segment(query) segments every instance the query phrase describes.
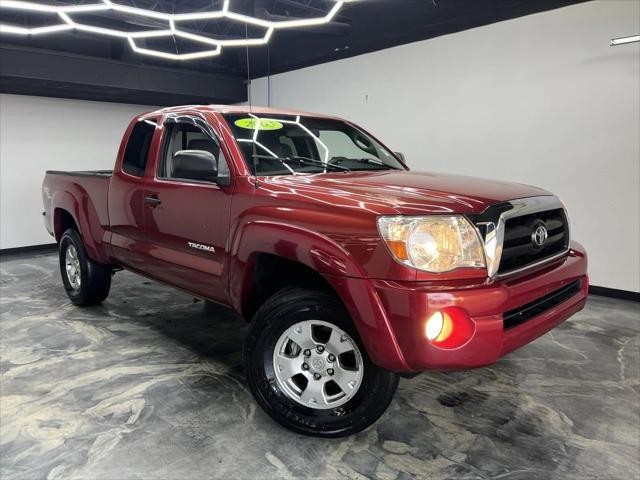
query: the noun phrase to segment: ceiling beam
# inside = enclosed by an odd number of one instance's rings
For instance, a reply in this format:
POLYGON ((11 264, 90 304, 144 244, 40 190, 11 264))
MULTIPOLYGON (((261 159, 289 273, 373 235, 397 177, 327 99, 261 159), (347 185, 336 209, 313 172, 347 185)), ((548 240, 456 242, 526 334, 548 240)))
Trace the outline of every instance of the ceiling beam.
POLYGON ((85 57, 51 51, 33 50, 17 47, 2 45, 0 49, 0 92, 7 93, 153 105, 171 105, 201 103, 218 103, 229 104, 247 101, 246 87, 244 78, 228 75, 202 73, 196 71, 131 64, 105 59, 85 57))

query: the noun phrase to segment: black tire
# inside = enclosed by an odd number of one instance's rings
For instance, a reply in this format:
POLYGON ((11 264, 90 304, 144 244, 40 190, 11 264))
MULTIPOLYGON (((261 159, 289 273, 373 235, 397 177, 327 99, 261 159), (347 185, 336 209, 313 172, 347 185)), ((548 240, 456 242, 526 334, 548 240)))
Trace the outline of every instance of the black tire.
POLYGON ((60 270, 65 290, 69 298, 75 305, 84 306, 99 304, 108 296, 111 284, 111 276, 112 270, 110 267, 98 264, 90 259, 87 255, 83 242, 79 234, 73 229, 67 229, 62 236, 59 245, 59 260, 60 270), (80 284, 79 288, 74 288, 71 283, 66 267, 66 257, 67 251, 72 245, 75 249, 80 267, 80 284))
POLYGON ((244 344, 244 369, 250 389, 260 406, 275 420, 289 429, 306 435, 322 437, 342 437, 356 433, 370 426, 384 413, 392 399, 398 384, 398 375, 376 366, 370 361, 349 315, 341 301, 333 295, 318 291, 294 288, 287 288, 276 293, 263 304, 251 321, 244 344), (364 368, 362 382, 357 392, 348 402, 338 408, 320 409, 307 407, 290 398, 278 382, 274 369, 273 354, 278 339, 290 327, 304 320, 318 320, 332 324, 351 336, 359 348, 364 368))

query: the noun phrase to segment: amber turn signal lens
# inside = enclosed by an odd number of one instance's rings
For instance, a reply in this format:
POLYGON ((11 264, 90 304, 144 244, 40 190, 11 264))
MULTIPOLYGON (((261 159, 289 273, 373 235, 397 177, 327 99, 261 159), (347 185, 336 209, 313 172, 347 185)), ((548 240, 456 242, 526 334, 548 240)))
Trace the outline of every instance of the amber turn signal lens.
POLYGON ((391 252, 397 259, 402 260, 408 260, 408 254, 405 242, 397 241, 388 241, 387 243, 388 247, 391 252))

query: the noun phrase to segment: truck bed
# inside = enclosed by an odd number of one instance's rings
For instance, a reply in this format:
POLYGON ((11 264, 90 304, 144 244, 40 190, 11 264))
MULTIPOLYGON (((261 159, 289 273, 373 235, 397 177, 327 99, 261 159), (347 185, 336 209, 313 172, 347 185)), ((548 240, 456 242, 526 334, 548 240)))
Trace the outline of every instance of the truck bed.
POLYGON ((44 215, 45 225, 50 234, 58 236, 63 232, 55 231, 56 212, 52 210, 52 203, 63 207, 79 222, 81 218, 89 219, 88 225, 86 225, 85 234, 91 233, 93 239, 100 243, 105 230, 109 227, 108 206, 108 194, 112 170, 98 170, 96 171, 47 171, 43 184, 43 203, 45 208, 44 215))

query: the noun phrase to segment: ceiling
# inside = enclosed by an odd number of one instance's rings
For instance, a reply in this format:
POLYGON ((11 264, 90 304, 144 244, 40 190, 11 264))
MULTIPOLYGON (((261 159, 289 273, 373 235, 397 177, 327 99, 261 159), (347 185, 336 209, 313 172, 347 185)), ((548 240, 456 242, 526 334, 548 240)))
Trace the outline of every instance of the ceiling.
MULTIPOLYGON (((73 31, 28 36, 4 34, 0 36, 0 91, 5 92, 166 105, 190 101, 194 103, 232 103, 246 100, 246 79, 279 73, 434 37, 576 3, 581 0, 361 0, 345 4, 331 22, 320 26, 275 30, 267 46, 223 48, 220 56, 181 62, 145 56, 132 51, 125 39, 73 31)), ((335 4, 335 0, 230 0, 230 11, 272 21, 323 17, 335 4)), ((264 35, 266 28, 224 19, 181 22, 180 28, 190 33, 218 39, 258 38, 264 35)), ((73 19, 94 26, 129 31, 144 29, 166 28, 161 20, 119 13, 90 12, 76 15, 73 19)), ((223 0, 117 0, 117 3, 171 14, 221 9, 223 0)), ((28 27, 51 25, 57 15, 2 9, 2 23, 28 27)), ((142 46, 170 53, 187 53, 202 47, 188 39, 170 37, 141 40, 142 46)), ((99 0, 30 0, 45 5, 70 5, 94 3, 99 0)))

